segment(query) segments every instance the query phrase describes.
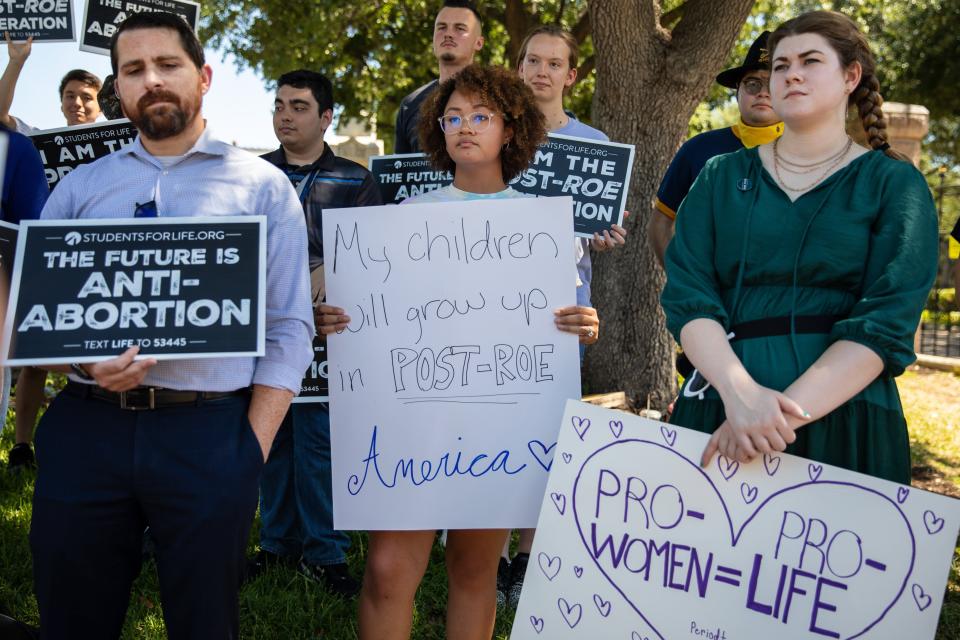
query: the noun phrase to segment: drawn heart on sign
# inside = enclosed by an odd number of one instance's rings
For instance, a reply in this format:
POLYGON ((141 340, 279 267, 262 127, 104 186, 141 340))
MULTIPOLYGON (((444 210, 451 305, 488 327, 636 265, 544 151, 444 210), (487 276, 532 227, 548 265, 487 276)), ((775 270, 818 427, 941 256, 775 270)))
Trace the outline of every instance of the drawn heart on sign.
POLYGON ((741 494, 746 504, 750 504, 757 498, 758 492, 758 488, 747 483, 743 482, 741 485, 741 494))
MULTIPOLYGON (((682 630, 671 612, 682 611, 691 618, 708 617, 720 609, 729 609, 741 635, 749 629, 750 637, 784 637, 784 622, 771 612, 779 581, 805 573, 800 557, 804 539, 799 527, 822 526, 836 547, 821 576, 844 586, 829 591, 829 604, 844 614, 831 615, 829 629, 843 638, 860 637, 876 626, 905 594, 916 557, 916 541, 908 520, 894 499, 870 487, 850 482, 820 479, 768 492, 762 483, 731 491, 694 462, 659 441, 624 439, 607 444, 586 457, 567 496, 584 549, 604 577, 651 629, 651 638, 673 637, 682 630), (660 495, 663 506, 639 505, 638 482, 646 484, 647 496, 660 495), (754 588, 755 607, 747 608, 748 588, 754 588), (672 561, 674 552, 686 568, 678 572, 672 561), (818 506, 830 503, 831 509, 824 514, 818 506), (868 527, 861 514, 871 513, 868 527), (752 497, 747 506, 739 501, 752 497)), ((796 608, 789 616, 789 627, 810 623, 810 598, 804 615, 796 608)), ((804 589, 814 594, 819 576, 808 574, 804 589)), ((922 590, 913 592, 918 608, 926 602, 922 590)))
POLYGON ((531 615, 529 619, 533 627, 537 634, 541 633, 544 627, 544 622, 543 618, 539 618, 535 616, 531 615))
POLYGON ((902 504, 906 501, 910 491, 907 487, 899 487, 897 495, 897 501, 902 504))
POLYGON ((739 468, 739 461, 729 459, 722 455, 717 455, 717 464, 720 471, 725 480, 730 480, 736 473, 739 468))
POLYGON ((528 442, 528 449, 538 463, 549 473, 553 461, 552 452, 556 446, 556 442, 548 446, 538 440, 532 440, 528 442))
POLYGON ((565 621, 571 629, 575 627, 579 623, 582 616, 582 605, 575 603, 571 605, 566 599, 562 597, 558 599, 558 607, 565 621))
POLYGON ((631 640, 650 640, 650 638, 646 636, 641 636, 638 632, 634 631, 631 634, 631 640))
POLYGON ((663 425, 660 428, 661 434, 667 444, 672 447, 676 441, 677 433, 675 429, 671 429, 663 425))
POLYGON ((923 520, 927 531, 931 536, 943 529, 944 523, 944 519, 939 517, 932 511, 926 510, 923 516, 923 520))
POLYGON ((572 416, 571 421, 572 425, 580 440, 583 441, 586 433, 590 426, 591 422, 589 418, 582 418, 578 416, 572 416))
POLYGON ((609 427, 611 431, 615 438, 619 438, 622 434, 623 430, 623 424, 622 420, 609 420, 609 427))
POLYGON ((556 577, 560 570, 562 562, 559 556, 552 557, 541 551, 538 556, 538 564, 545 577, 551 581, 556 577))
POLYGON ((558 511, 562 515, 564 515, 566 506, 566 496, 560 493, 553 492, 550 495, 553 502, 558 511))
POLYGON ((599 594, 594 594, 593 600, 601 616, 608 617, 610 613, 611 609, 611 602, 602 598, 599 594))
POLYGON ((573 570, 577 578, 581 578, 583 573, 583 567, 579 566, 574 566, 573 570))
POLYGON ((781 461, 781 457, 770 454, 764 454, 763 458, 765 470, 770 477, 774 476, 779 468, 781 461))
POLYGON ((924 592, 923 588, 918 584, 912 584, 912 595, 920 611, 923 611, 931 605, 932 597, 924 592))
POLYGON ((562 455, 564 462, 568 464, 572 461, 572 454, 564 452, 562 455))
POLYGON ((808 466, 808 473, 810 480, 814 482, 818 480, 823 470, 822 465, 811 463, 808 466))

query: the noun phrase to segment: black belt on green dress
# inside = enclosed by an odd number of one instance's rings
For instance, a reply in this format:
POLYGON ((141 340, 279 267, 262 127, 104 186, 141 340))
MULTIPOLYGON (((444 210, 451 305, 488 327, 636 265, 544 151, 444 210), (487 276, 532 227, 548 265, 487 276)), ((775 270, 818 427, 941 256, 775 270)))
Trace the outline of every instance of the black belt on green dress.
MULTIPOLYGON (((754 338, 787 335, 791 334, 791 316, 781 316, 780 317, 766 318, 744 322, 734 326, 729 330, 732 335, 730 342, 754 338)), ((830 334, 835 323, 846 317, 838 315, 802 315, 793 317, 794 325, 793 329, 795 334, 830 334)), ((685 378, 689 378, 695 369, 684 353, 677 354, 676 363, 677 371, 685 378)))

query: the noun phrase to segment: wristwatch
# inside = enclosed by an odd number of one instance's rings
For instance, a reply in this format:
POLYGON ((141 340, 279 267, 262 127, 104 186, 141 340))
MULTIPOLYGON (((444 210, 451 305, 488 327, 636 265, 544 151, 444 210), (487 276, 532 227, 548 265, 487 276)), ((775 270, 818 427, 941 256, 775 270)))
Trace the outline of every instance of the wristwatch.
POLYGON ((72 372, 77 376, 83 380, 93 382, 94 378, 81 364, 77 363, 71 363, 69 366, 72 372))

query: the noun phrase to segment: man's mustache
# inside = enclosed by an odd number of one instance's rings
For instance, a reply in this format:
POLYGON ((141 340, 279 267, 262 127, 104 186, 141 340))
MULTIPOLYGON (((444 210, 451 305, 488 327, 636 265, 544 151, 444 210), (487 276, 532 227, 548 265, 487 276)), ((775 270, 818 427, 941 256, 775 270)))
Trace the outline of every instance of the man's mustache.
POLYGON ((139 99, 137 104, 138 110, 142 112, 146 108, 153 104, 161 102, 169 102, 179 106, 181 101, 178 96, 172 92, 164 90, 159 90, 146 93, 139 99))

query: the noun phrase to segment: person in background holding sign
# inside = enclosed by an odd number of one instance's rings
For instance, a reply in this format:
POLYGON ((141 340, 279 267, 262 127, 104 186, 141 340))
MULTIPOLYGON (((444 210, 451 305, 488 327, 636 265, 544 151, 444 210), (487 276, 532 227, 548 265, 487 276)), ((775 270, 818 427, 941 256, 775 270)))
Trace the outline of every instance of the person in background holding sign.
POLYGON ((200 111, 212 77, 201 45, 187 23, 172 13, 136 13, 120 25, 111 43, 111 61, 121 105, 140 133, 135 143, 68 174, 51 195, 41 217, 45 219, 265 215, 267 219, 265 354, 261 357, 228 357, 180 360, 135 359, 139 349, 134 346, 112 360, 50 368, 70 372, 70 381, 41 419, 37 449, 39 464, 31 527, 35 585, 43 638, 73 638, 80 628, 86 637, 119 638, 133 581, 140 569, 142 529, 148 524, 154 539, 166 631, 173 638, 238 638, 238 595, 250 526, 256 510, 260 473, 275 433, 311 359, 312 324, 304 215, 288 179, 278 169, 212 136, 200 111))
POLYGON ((783 124, 772 106, 769 84, 770 73, 767 43, 769 32, 764 31, 751 45, 741 65, 721 72, 716 78, 717 84, 734 90, 741 120, 733 126, 699 134, 683 144, 672 161, 660 185, 647 229, 648 239, 659 262, 663 265, 666 248, 673 236, 676 212, 705 164, 711 157, 771 142, 783 133, 783 124))
MULTIPOLYGON (((34 456, 30 446, 37 417, 43 398, 46 373, 34 367, 23 367, 19 373, 16 390, 15 433, 16 444, 7 463, 14 467, 34 465, 34 456)), ((84 70, 75 69, 68 72, 62 79, 59 86, 61 109, 68 126, 91 123, 101 117, 96 95, 102 84, 96 76, 84 70)), ((5 32, 8 49, 9 61, 0 79, 0 124, 26 136, 40 130, 9 114, 18 81, 24 65, 31 52, 32 37, 21 43, 12 42, 9 33, 5 32)))
MULTIPOLYGON (((530 164, 546 133, 542 115, 536 107, 532 93, 515 74, 503 69, 472 65, 439 85, 438 89, 420 109, 420 143, 437 169, 454 172, 454 184, 419 196, 404 202, 449 202, 524 197, 506 184, 530 164)), ((425 571, 436 531, 373 531, 360 600, 360 638, 364 640, 408 639, 411 630, 414 595, 425 571)), ((446 558, 449 586, 446 633, 448 638, 490 640, 495 621, 497 564, 508 531, 487 528, 483 530, 450 530, 446 541, 446 558)), ((599 323, 595 309, 572 305, 555 311, 557 329, 578 335, 583 345, 597 341, 599 323)), ((350 321, 343 309, 324 304, 318 317, 319 332, 328 334, 345 329, 350 321)))
MULTIPOLYGON (((61 110, 69 126, 93 123, 102 117, 97 98, 97 94, 101 87, 101 80, 90 72, 80 69, 73 69, 62 78, 59 87, 61 110)), ((17 84, 24 65, 31 52, 32 37, 21 43, 10 41, 9 32, 5 32, 9 57, 8 64, 0 78, 0 123, 25 135, 29 135, 40 130, 11 115, 8 111, 12 105, 17 84)))
MULTIPOLYGON (((261 482, 261 503, 260 552, 248 565, 250 578, 271 564, 295 564, 299 558, 299 571, 339 595, 354 597, 359 591, 359 584, 349 573, 345 560, 350 541, 348 534, 333 529, 331 474, 330 421, 327 403, 298 403, 291 406, 274 440, 261 482)), ((282 147, 261 157, 282 170, 296 187, 306 217, 313 300, 317 303, 324 298, 322 209, 381 205, 382 201, 372 175, 367 169, 349 160, 337 157, 322 138, 333 117, 332 83, 323 75, 309 70, 296 70, 283 75, 278 79, 273 124, 282 147)))
MULTIPOLYGON (((530 31, 521 44, 517 62, 518 72, 523 81, 532 91, 539 110, 544 115, 548 132, 608 142, 608 136, 601 131, 582 123, 563 109, 564 93, 576 82, 579 56, 579 47, 573 35, 558 25, 542 25, 530 31)), ((516 554, 512 562, 508 562, 508 548, 504 548, 498 572, 498 599, 504 599, 513 608, 518 604, 535 529, 521 530, 516 554)), ((605 231, 602 237, 595 233, 591 242, 583 238, 577 239, 582 245, 582 256, 577 263, 578 274, 582 284, 577 289, 577 304, 586 307, 591 306, 590 284, 592 279, 591 247, 598 252, 623 246, 628 231, 615 223, 609 231, 605 231)))
POLYGON ((433 52, 439 64, 439 80, 434 80, 420 87, 408 95, 401 101, 396 120, 394 153, 399 154, 420 152, 418 125, 421 106, 440 84, 473 63, 475 54, 482 49, 484 41, 481 16, 472 0, 445 0, 436 17, 433 36, 433 52))
POLYGON ((786 125, 780 140, 710 160, 681 206, 676 235, 666 253, 667 282, 661 298, 668 326, 698 371, 686 379, 670 421, 713 434, 701 460, 707 465, 715 453, 744 462, 757 456, 782 451, 909 485, 911 474, 908 433, 894 378, 914 361, 913 335, 937 270, 938 218, 924 177, 888 144, 873 54, 853 21, 839 12, 813 11, 784 23, 770 37, 772 103, 786 125), (844 130, 848 105, 858 107, 870 149, 856 145, 844 130))
MULTIPOLYGON (((0 218, 12 224, 19 224, 23 219, 38 219, 49 193, 42 163, 37 151, 29 139, 0 125, 0 135, 6 139, 5 148, 6 152, 2 186, 2 201, 0 205, 0 218)), ((15 423, 15 443, 9 452, 7 463, 9 469, 16 470, 32 467, 35 461, 34 454, 30 444, 33 430, 33 422, 23 429, 19 412, 15 423)), ((5 418, 7 412, 12 370, 8 368, 2 368, 2 389, 0 399, 0 417, 5 418)), ((6 286, 11 274, 12 264, 3 264, 4 294, 2 300, 6 302, 6 286)), ((39 393, 42 394, 44 372, 27 367, 39 381, 39 393)), ((23 368, 18 387, 25 389, 30 385, 23 384, 23 368)))

